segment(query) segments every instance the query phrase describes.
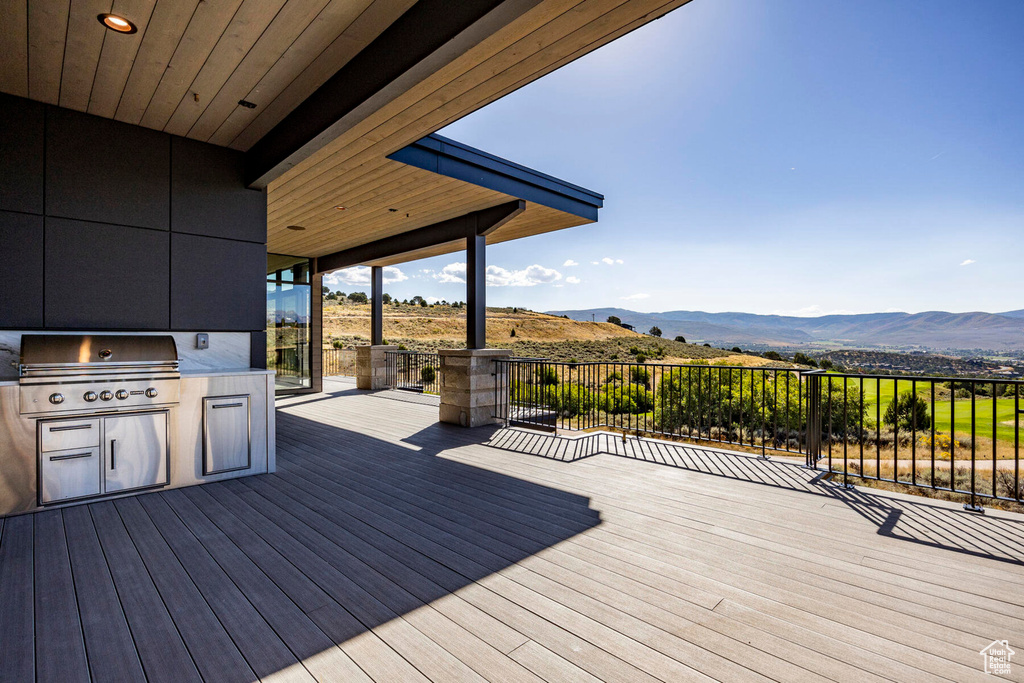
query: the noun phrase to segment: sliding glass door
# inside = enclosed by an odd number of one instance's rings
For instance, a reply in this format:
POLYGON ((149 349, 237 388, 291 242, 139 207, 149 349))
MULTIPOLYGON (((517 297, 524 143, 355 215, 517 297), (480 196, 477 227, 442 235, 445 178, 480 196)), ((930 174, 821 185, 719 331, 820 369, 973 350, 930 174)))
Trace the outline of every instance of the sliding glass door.
POLYGON ((311 320, 311 289, 310 260, 303 258, 272 254, 268 254, 267 301, 267 368, 276 371, 276 391, 281 392, 311 388, 310 344, 311 320))

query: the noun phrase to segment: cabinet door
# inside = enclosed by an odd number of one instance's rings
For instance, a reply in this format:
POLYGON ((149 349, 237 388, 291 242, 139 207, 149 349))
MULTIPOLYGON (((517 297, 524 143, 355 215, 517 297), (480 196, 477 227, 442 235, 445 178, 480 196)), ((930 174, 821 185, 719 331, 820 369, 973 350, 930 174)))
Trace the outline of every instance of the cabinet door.
POLYGON ((208 475, 247 469, 251 466, 250 447, 250 438, 249 395, 241 396, 213 397, 204 398, 203 432, 204 446, 204 459, 203 474, 208 475))
POLYGON ((111 493, 168 484, 167 460, 168 456, 167 431, 167 411, 104 417, 104 453, 105 493, 111 493))
POLYGON ((40 452, 40 503, 45 504, 60 502, 97 495, 100 493, 100 449, 96 447, 60 451, 40 452))

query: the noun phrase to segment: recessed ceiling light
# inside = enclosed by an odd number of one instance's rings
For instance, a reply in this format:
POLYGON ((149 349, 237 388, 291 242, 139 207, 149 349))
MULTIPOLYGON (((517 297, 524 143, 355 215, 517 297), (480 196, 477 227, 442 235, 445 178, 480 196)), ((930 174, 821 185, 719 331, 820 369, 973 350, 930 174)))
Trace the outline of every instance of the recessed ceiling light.
POLYGON ((346 207, 342 205, 337 205, 333 207, 337 210, 342 211, 346 209, 346 207))
POLYGON ((117 32, 128 34, 132 34, 137 32, 137 27, 131 22, 124 18, 114 14, 105 13, 98 15, 97 18, 105 27, 117 32))
POLYGON ((289 225, 285 227, 290 230, 297 231, 302 231, 306 229, 305 227, 297 225, 289 225))

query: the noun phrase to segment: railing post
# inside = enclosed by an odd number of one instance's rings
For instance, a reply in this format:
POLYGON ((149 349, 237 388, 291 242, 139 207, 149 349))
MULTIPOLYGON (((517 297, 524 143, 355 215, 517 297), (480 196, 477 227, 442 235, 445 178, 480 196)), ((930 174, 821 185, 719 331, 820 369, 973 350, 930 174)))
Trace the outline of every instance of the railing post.
POLYGON ((822 427, 821 404, 821 387, 822 371, 810 371, 803 374, 807 381, 807 387, 806 394, 808 403, 807 408, 806 445, 806 467, 816 469, 821 453, 822 427))

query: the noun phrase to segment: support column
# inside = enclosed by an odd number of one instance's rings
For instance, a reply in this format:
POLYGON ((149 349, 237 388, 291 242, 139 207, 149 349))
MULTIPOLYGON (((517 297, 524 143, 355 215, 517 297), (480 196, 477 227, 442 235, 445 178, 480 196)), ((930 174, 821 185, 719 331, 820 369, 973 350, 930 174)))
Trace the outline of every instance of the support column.
POLYGON ((311 391, 320 393, 323 389, 323 317, 322 313, 323 301, 323 281, 322 274, 311 274, 309 344, 311 391))
POLYGON ((486 236, 477 234, 476 226, 474 226, 467 238, 466 261, 467 302, 467 315, 466 319, 467 329, 466 349, 486 349, 486 236))
POLYGON ((494 360, 511 357, 511 352, 503 349, 453 349, 439 351, 440 361, 440 402, 439 421, 466 427, 474 427, 496 423, 496 399, 502 391, 507 391, 506 379, 495 374, 494 360))
POLYGON ((383 345, 383 268, 379 266, 371 266, 371 345, 383 345))
POLYGON ((387 388, 386 351, 397 351, 398 346, 388 345, 362 345, 356 347, 356 362, 357 388, 364 390, 381 390, 387 388))

